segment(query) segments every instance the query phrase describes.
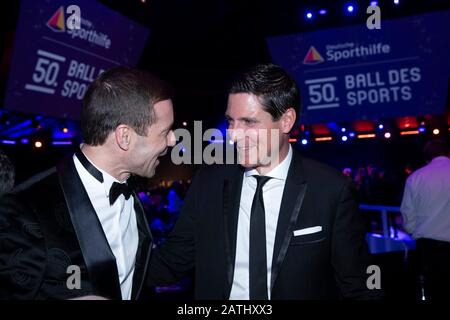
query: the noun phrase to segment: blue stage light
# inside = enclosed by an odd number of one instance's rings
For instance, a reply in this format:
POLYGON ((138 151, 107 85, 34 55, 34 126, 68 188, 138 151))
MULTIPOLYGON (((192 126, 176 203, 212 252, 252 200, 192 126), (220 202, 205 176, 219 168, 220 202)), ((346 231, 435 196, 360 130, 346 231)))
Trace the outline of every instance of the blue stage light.
POLYGON ((0 141, 2 144, 9 145, 15 145, 16 143, 16 141, 12 140, 2 140, 0 141))

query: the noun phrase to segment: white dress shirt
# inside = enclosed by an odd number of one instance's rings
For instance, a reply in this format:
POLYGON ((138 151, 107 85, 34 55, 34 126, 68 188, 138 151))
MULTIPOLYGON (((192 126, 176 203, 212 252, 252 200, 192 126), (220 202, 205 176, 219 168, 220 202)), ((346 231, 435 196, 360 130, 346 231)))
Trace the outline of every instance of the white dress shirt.
POLYGON ((404 229, 413 235, 413 239, 426 238, 450 242, 450 158, 443 156, 435 158, 426 166, 416 171, 408 177, 405 187, 401 208, 404 229))
POLYGON ((134 207, 134 199, 132 195, 127 201, 122 193, 111 207, 109 201, 109 191, 113 183, 119 181, 100 168, 96 167, 103 175, 104 183, 100 182, 87 171, 75 155, 73 157, 76 169, 79 175, 97 215, 107 239, 109 245, 116 259, 118 273, 122 299, 127 300, 131 299, 132 288, 136 254, 138 245, 138 234, 136 218, 134 207))
MULTIPOLYGON (((249 300, 249 243, 250 221, 251 208, 257 185, 256 179, 252 175, 259 175, 258 170, 255 169, 244 172, 240 203, 238 221, 236 248, 236 254, 233 283, 230 295, 230 300, 249 300)), ((267 271, 267 279, 268 297, 271 298, 271 277, 272 259, 278 218, 284 189, 286 180, 292 157, 292 148, 289 144, 289 151, 285 159, 268 173, 265 175, 272 177, 263 187, 263 194, 265 213, 266 235, 267 271)))

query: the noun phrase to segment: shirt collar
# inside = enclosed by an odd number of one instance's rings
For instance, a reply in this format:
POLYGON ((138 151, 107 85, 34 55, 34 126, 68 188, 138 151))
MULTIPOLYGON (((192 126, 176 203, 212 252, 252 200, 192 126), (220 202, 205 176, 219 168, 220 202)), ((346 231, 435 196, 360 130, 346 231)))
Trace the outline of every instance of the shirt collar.
POLYGON ((440 156, 433 158, 431 162, 436 162, 445 160, 449 160, 450 158, 446 156, 440 156))
MULTIPOLYGON (((291 144, 289 144, 289 150, 287 155, 284 160, 280 163, 278 165, 265 175, 266 176, 272 177, 272 178, 285 181, 286 180, 290 165, 292 158, 293 151, 292 150, 291 144)), ((255 175, 259 175, 258 171, 256 169, 252 169, 245 172, 245 177, 247 177, 255 175)))
MULTIPOLYGON (((89 173, 84 167, 85 166, 81 166, 84 171, 90 176, 94 179, 97 184, 101 184, 106 197, 109 198, 109 194, 111 187, 114 182, 120 183, 124 183, 126 182, 121 182, 112 176, 104 170, 95 165, 86 155, 84 155, 89 162, 98 170, 102 173, 103 177, 103 183, 100 182, 89 173)), ((78 158, 74 154, 73 158, 77 160, 76 161, 80 162, 78 158)))

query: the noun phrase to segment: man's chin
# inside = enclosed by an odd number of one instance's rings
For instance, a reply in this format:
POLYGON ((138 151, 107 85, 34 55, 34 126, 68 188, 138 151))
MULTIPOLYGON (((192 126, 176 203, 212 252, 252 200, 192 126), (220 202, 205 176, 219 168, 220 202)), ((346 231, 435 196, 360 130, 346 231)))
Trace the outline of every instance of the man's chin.
POLYGON ((253 169, 257 167, 258 166, 256 161, 251 161, 248 159, 242 159, 238 157, 238 164, 245 168, 246 169, 253 169))
POLYGON ((156 173, 156 168, 154 168, 147 174, 146 178, 152 178, 156 173))
POLYGON ((257 157, 256 153, 250 152, 247 150, 238 150, 237 155, 237 160, 238 164, 239 164, 246 168, 254 166, 256 166, 257 162, 257 157))
POLYGON ((138 174, 135 174, 142 178, 151 178, 155 175, 156 171, 155 168, 153 168, 147 171, 143 172, 142 172, 138 174))

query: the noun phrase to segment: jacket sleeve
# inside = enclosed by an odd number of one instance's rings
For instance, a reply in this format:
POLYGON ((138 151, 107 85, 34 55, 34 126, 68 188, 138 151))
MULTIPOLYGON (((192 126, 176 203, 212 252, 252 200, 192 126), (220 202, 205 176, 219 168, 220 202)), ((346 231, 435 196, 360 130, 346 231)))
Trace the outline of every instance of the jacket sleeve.
POLYGON ((8 194, 0 197, 0 300, 30 300, 35 298, 41 285, 45 269, 46 259, 46 254, 44 238, 39 224, 32 209, 28 206, 24 205, 19 196, 12 194, 8 194))
POLYGON ((193 269, 195 262, 195 229, 196 213, 198 209, 196 200, 198 193, 202 191, 200 189, 201 177, 201 168, 194 178, 185 198, 184 204, 181 210, 180 216, 173 229, 166 240, 161 247, 152 250, 152 253, 147 274, 147 285, 152 286, 173 284, 177 282, 186 274, 193 269))
POLYGON ((367 269, 370 263, 370 259, 368 247, 365 238, 366 231, 363 219, 359 211, 355 185, 350 181, 346 181, 343 186, 340 193, 338 206, 333 226, 331 250, 331 257, 337 283, 342 297, 346 299, 376 299, 382 296, 381 291, 376 289, 370 290, 367 285, 368 274, 367 269))

